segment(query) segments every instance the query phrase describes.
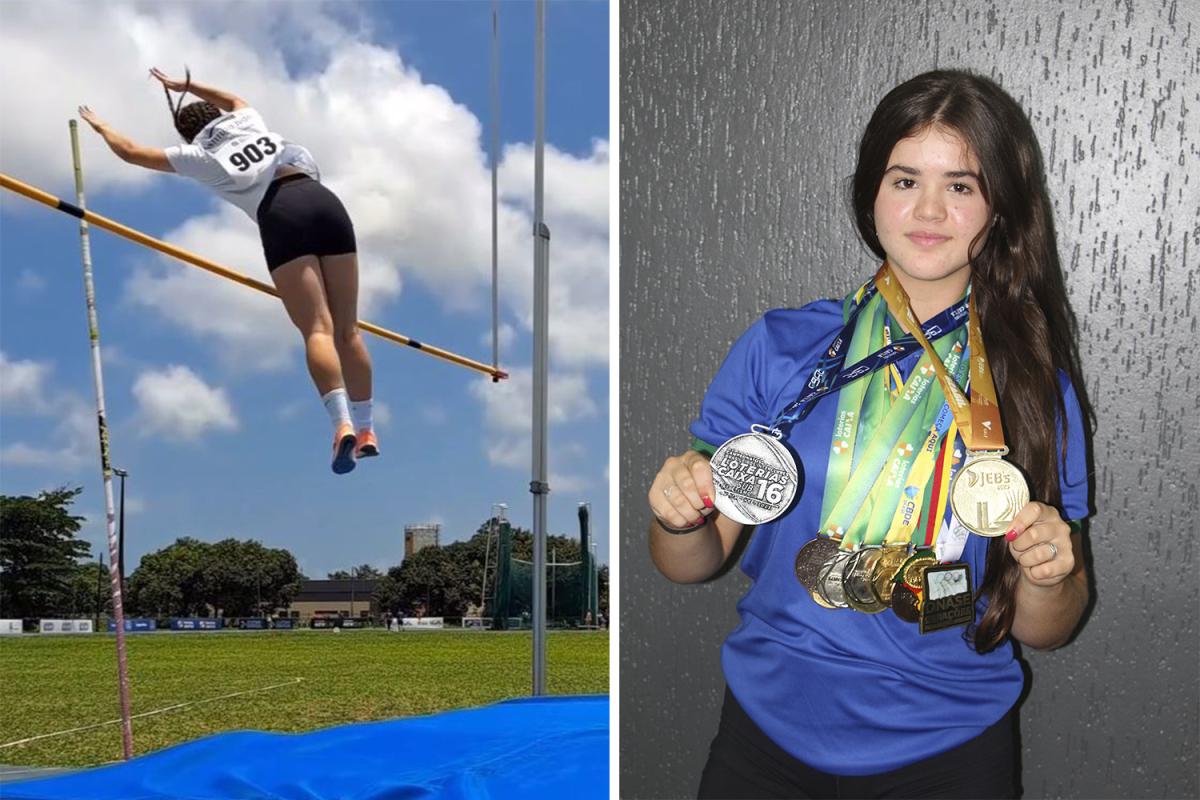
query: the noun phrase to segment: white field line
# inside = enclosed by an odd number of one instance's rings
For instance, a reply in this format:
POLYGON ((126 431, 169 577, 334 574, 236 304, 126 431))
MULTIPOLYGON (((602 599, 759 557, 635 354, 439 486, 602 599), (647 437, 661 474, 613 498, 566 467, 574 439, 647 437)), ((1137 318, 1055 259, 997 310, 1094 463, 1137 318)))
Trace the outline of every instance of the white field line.
MULTIPOLYGON (((236 692, 215 697, 181 703, 158 709, 133 715, 130 719, 136 719, 155 715, 203 703, 207 703, 272 689, 296 685, 304 680, 298 677, 286 682, 264 687, 236 692)), ((11 747, 43 739, 91 730, 109 725, 118 724, 123 720, 119 718, 104 722, 36 736, 0 744, 0 749, 11 747)))

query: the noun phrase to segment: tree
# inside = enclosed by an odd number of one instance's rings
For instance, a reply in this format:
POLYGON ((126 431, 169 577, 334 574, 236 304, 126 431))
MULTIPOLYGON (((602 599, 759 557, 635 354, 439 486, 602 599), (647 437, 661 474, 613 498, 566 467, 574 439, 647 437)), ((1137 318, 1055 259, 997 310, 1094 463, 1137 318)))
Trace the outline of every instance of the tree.
POLYGON ((364 580, 373 579, 381 579, 385 574, 370 564, 362 564, 348 571, 344 570, 338 570, 327 574, 328 579, 335 580, 344 580, 355 578, 364 580))
POLYGON ((261 615, 274 608, 288 605, 299 589, 301 577, 294 557, 285 549, 267 548, 257 541, 241 541, 230 538, 212 544, 188 538, 181 538, 168 547, 145 556, 129 580, 131 604, 140 613, 181 616, 220 614, 231 616, 261 615))
POLYGON ((158 616, 208 616, 212 613, 208 607, 206 588, 203 577, 204 564, 211 558, 211 545, 189 537, 183 537, 167 547, 143 556, 138 566, 127 580, 130 611, 135 614, 158 616))
POLYGON ((72 577, 70 588, 70 603, 69 616, 73 618, 99 616, 112 616, 111 577, 109 567, 91 560, 77 564, 75 573, 72 577))
POLYGON ((83 518, 69 514, 69 507, 83 489, 62 488, 41 492, 37 497, 0 495, 0 605, 5 616, 14 618, 65 614, 72 609, 72 586, 77 570, 77 561, 89 553, 89 543, 76 538, 83 518))
MULTIPOLYGON (((421 605, 430 616, 462 616, 479 606, 482 594, 491 597, 494 586, 483 586, 485 561, 488 566, 488 582, 494 582, 496 574, 497 543, 493 540, 489 547, 488 536, 493 533, 494 519, 481 524, 470 539, 454 542, 446 546, 425 548, 409 557, 400 565, 389 569, 376 588, 375 595, 382 609, 394 613, 409 613, 421 605)), ((571 592, 578 592, 578 579, 572 577, 569 570, 559 569, 553 576, 558 583, 554 596, 559 602, 558 617, 571 618, 582 611, 569 612, 571 592)), ((581 558, 579 540, 563 536, 547 536, 547 559, 552 553, 558 563, 579 562, 581 558)), ((529 530, 513 528, 513 557, 525 561, 532 561, 533 537, 529 530)), ((600 607, 607 613, 607 566, 600 574, 600 607)), ((552 570, 548 570, 548 585, 552 570)))

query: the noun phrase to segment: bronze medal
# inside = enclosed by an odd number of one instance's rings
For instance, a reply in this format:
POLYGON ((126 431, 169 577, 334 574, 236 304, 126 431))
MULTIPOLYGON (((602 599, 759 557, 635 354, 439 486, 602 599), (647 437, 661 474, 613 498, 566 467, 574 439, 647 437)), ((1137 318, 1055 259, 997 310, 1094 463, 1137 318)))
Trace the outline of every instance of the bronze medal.
POLYGON ((968 565, 964 562, 925 567, 924 572, 924 599, 920 611, 921 634, 969 624, 974 620, 974 602, 968 565))
POLYGON ((1016 466, 994 455, 970 457, 952 480, 950 490, 950 502, 953 513, 963 526, 977 534, 991 537, 1003 535, 1011 526, 1016 515, 1029 501, 1029 487, 1024 477, 1016 466))
POLYGON ((824 536, 819 536, 804 545, 799 552, 795 561, 795 574, 800 583, 813 594, 817 590, 819 574, 824 564, 838 552, 839 546, 837 541, 824 536))
POLYGON ((917 593, 904 584, 896 585, 891 596, 891 607, 895 615, 903 621, 911 623, 919 623, 921 615, 920 613, 921 601, 917 593))
POLYGON ((883 554, 878 547, 859 551, 847 565, 843 579, 843 585, 847 604, 853 609, 862 613, 874 614, 882 611, 887 607, 875 596, 870 579, 876 563, 883 554))
POLYGON ((906 547, 885 547, 876 561, 870 579, 875 597, 886 606, 891 604, 896 575, 905 562, 910 558, 909 553, 906 547))
POLYGON ((846 567, 854 553, 850 552, 839 551, 821 570, 817 590, 825 601, 837 608, 843 608, 847 607, 842 581, 846 567))

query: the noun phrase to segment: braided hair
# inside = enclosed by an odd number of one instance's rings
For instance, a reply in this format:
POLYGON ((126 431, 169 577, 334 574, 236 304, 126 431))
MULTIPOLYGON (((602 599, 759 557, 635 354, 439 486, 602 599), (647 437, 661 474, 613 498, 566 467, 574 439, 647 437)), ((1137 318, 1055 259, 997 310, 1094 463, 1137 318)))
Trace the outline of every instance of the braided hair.
POLYGON ((188 92, 190 85, 190 70, 185 66, 185 85, 177 104, 173 102, 170 90, 164 85, 164 90, 173 118, 175 129, 187 143, 191 143, 197 134, 212 121, 222 116, 222 111, 212 103, 199 101, 184 105, 182 101, 188 92))

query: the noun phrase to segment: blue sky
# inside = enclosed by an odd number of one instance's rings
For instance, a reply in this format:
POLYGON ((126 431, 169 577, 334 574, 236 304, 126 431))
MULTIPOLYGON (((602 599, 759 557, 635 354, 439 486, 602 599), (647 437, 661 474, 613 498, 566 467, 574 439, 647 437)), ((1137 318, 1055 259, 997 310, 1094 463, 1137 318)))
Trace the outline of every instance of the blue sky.
MULTIPOLYGON (((516 525, 531 527, 529 413, 534 3, 505 1, 501 6, 501 361, 514 380, 497 385, 468 370, 368 337, 376 373, 377 421, 384 455, 339 478, 328 471, 329 423, 303 366, 300 342, 277 302, 94 229, 91 237, 114 465, 127 469, 127 567, 180 536, 253 538, 292 550, 310 577, 364 562, 384 567, 401 562, 404 524, 439 521, 444 542, 469 536, 501 501, 516 525)), ((195 78, 236 90, 262 111, 270 127, 307 146, 354 218, 360 246, 363 319, 482 361, 490 361, 490 2, 110 4, 9 2, 0 7, 0 100, 24 113, 0 123, 0 171, 73 200, 67 121, 82 102, 137 141, 162 146, 175 142, 161 90, 144 78, 150 65, 180 74, 185 60, 195 78)), ((547 20, 547 222, 552 232, 550 531, 577 536, 577 502, 591 502, 600 561, 608 559, 608 5, 600 2, 550 2, 547 20)), ((83 534, 96 547, 104 540, 103 506, 76 221, 6 192, 0 199, 0 493, 27 494, 65 484, 85 488, 75 509, 89 518, 83 534)), ((244 215, 176 175, 156 175, 119 162, 86 126, 81 127, 88 208, 263 280, 267 275, 253 226, 244 215)))

